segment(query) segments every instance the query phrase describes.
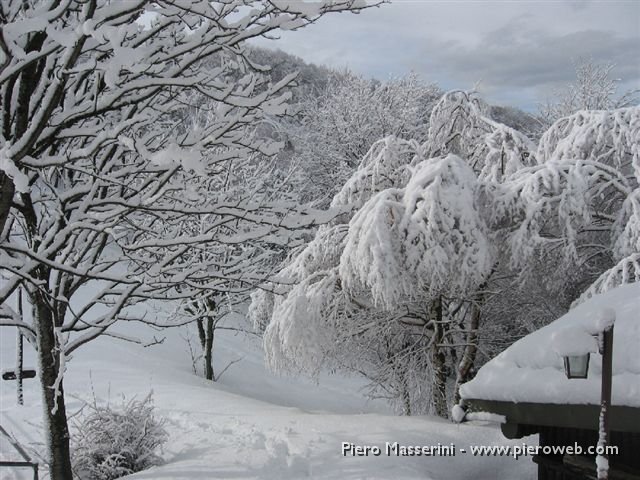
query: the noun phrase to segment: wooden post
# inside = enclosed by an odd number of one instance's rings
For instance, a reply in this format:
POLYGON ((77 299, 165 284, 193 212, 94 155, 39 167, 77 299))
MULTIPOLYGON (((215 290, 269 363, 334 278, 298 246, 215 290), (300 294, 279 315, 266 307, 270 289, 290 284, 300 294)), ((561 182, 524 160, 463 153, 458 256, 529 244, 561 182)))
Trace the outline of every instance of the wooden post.
POLYGON ((613 325, 600 334, 599 342, 601 347, 602 362, 601 408, 599 420, 599 434, 598 447, 601 452, 598 456, 603 458, 606 462, 606 467, 597 461, 597 476, 598 480, 608 480, 609 476, 608 460, 609 460, 606 450, 609 443, 609 436, 610 432, 609 425, 609 411, 611 403, 612 375, 613 334, 613 325))

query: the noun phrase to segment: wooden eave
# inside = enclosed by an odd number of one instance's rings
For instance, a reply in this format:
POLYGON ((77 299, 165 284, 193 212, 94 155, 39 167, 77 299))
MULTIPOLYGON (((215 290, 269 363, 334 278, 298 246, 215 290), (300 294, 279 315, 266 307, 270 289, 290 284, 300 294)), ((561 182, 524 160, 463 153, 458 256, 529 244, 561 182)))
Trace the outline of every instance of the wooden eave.
MULTIPOLYGON (((488 412, 504 416, 507 422, 502 427, 502 431, 507 438, 518 438, 533 433, 531 427, 539 426, 577 428, 598 431, 600 405, 586 404, 559 404, 501 401, 477 399, 465 399, 465 404, 470 412, 488 412)), ((640 408, 636 407, 612 405, 610 409, 609 417, 610 427, 613 431, 640 433, 640 408)))

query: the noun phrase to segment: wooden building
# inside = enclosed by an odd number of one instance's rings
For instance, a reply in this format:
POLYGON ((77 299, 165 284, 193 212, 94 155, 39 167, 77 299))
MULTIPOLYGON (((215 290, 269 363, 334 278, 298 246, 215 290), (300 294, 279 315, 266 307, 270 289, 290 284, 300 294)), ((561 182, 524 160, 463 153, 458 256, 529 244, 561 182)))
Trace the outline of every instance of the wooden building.
POLYGON ((505 417, 501 432, 508 438, 513 439, 535 434, 539 435, 539 449, 531 459, 538 464, 538 480, 585 480, 597 478, 595 447, 598 443, 602 368, 601 355, 591 352, 586 378, 566 378, 563 359, 552 346, 555 333, 562 330, 581 328, 592 333, 598 321, 599 312, 605 307, 616 311, 613 339, 612 385, 612 404, 609 409, 609 444, 618 450, 608 456, 610 480, 640 480, 640 282, 620 287, 587 300, 551 324, 521 339, 481 368, 475 378, 461 387, 462 405, 467 412, 487 412, 505 417), (560 446, 571 447, 571 451, 558 451, 560 446))

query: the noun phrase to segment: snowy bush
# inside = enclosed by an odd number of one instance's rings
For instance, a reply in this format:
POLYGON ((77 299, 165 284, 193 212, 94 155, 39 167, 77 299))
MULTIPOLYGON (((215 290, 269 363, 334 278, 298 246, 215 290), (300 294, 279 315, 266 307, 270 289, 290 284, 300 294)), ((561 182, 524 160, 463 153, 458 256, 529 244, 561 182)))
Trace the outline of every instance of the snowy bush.
POLYGON ((151 394, 141 400, 133 399, 125 403, 117 410, 108 405, 103 407, 93 404, 89 413, 81 417, 75 426, 76 432, 73 438, 72 458, 75 475, 82 479, 101 480, 111 480, 143 470, 160 463, 161 459, 156 452, 169 438, 164 426, 164 420, 155 417, 151 394))

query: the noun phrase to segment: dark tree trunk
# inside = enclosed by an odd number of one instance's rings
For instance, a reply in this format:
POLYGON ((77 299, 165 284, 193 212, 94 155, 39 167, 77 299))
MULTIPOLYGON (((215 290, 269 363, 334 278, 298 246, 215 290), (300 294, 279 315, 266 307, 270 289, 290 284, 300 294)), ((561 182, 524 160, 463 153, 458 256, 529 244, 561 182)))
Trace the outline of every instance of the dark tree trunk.
POLYGON ((473 303, 471 313, 471 318, 469 328, 467 332, 464 350, 459 364, 458 365, 455 389, 454 397, 454 401, 457 405, 460 400, 460 396, 459 389, 462 384, 470 380, 473 366, 474 366, 477 353, 478 332, 481 316, 481 306, 473 303))
POLYGON ((35 304, 39 373, 43 399, 46 442, 49 456, 49 470, 51 480, 72 480, 72 474, 69 443, 69 431, 67 421, 62 380, 58 383, 58 389, 54 388, 60 369, 60 348, 55 333, 53 312, 40 292, 36 292, 32 297, 35 304))
POLYGON ((210 317, 207 317, 206 322, 206 336, 204 352, 205 370, 205 379, 215 381, 212 356, 214 337, 214 318, 210 317))
MULTIPOLYGON (((204 351, 206 344, 206 335, 204 327, 204 319, 202 318, 198 318, 196 322, 198 333, 198 335, 201 347, 204 351)), ((197 313, 193 313, 194 316, 197 313)))
POLYGON ((8 220, 11 205, 15 191, 15 186, 11 178, 2 171, 0 171, 0 235, 1 235, 8 220))
POLYGON ((408 416, 412 416, 411 398, 407 380, 406 375, 402 374, 402 388, 403 414, 408 416))
POLYGON ((210 315, 203 318, 198 318, 197 323, 198 334, 201 347, 203 351, 204 370, 205 378, 208 380, 215 381, 215 376, 213 366, 213 360, 212 356, 216 322, 216 318, 212 315, 216 307, 215 301, 207 298, 202 301, 202 304, 210 315))
POLYGON ((446 395, 446 360, 445 347, 443 346, 444 334, 444 328, 442 314, 442 300, 439 298, 432 302, 430 309, 430 316, 434 326, 434 336, 431 348, 432 373, 433 377, 432 386, 432 404, 436 415, 446 418, 448 417, 448 411, 446 395))

